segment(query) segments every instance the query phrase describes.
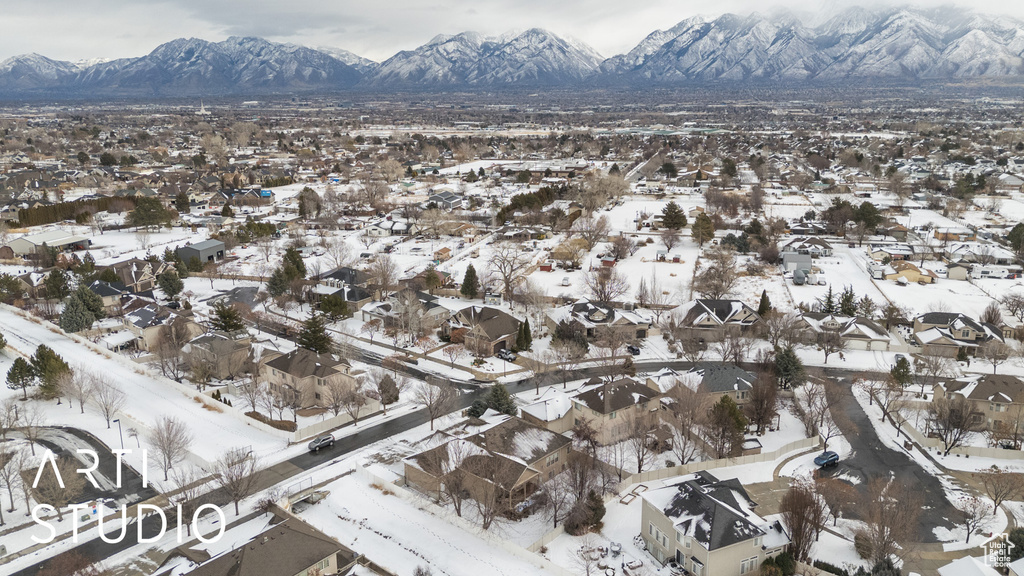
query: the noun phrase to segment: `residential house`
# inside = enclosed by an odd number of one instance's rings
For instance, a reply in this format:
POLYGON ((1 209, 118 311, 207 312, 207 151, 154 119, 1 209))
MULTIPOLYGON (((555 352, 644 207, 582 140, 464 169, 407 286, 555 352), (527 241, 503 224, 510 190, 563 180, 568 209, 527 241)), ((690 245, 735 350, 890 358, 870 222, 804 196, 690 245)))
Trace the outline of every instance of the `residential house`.
POLYGON ((180 571, 173 568, 158 574, 162 576, 309 576, 315 575, 332 576, 349 574, 356 564, 359 555, 326 534, 295 517, 274 525, 238 547, 202 562, 195 569, 180 571))
POLYGON ((945 256, 950 260, 960 260, 973 263, 992 265, 1015 265, 1018 259, 1014 252, 996 244, 973 242, 958 242, 951 244, 945 248, 945 256))
POLYGON ((994 431, 1005 429, 1011 430, 1019 426, 1024 408, 1024 381, 1017 377, 1009 375, 988 374, 939 382, 933 388, 933 402, 949 397, 964 397, 972 403, 972 419, 979 429, 994 431))
POLYGON ((186 346, 185 353, 189 355, 191 361, 197 360, 206 363, 212 370, 211 376, 217 379, 233 379, 245 371, 247 363, 250 357, 251 341, 248 331, 240 330, 232 333, 216 331, 201 336, 190 341, 186 346))
POLYGON ((719 480, 707 471, 681 477, 678 483, 642 493, 641 534, 649 552, 660 562, 673 563, 694 576, 727 576, 756 575, 763 561, 784 551, 791 541, 778 520, 768 521, 754 513, 756 506, 737 479, 719 480))
POLYGON ((831 256, 833 252, 833 246, 826 241, 817 237, 797 237, 784 244, 780 248, 780 252, 794 252, 800 254, 807 254, 815 258, 825 256, 831 256))
POLYGON ((498 308, 486 306, 469 306, 453 314, 441 324, 442 334, 454 343, 463 343, 467 349, 480 356, 490 356, 502 349, 514 349, 521 324, 520 320, 498 308))
POLYGON ((934 232, 934 238, 941 242, 972 242, 976 240, 976 235, 974 231, 967 228, 961 228, 951 227, 949 228, 936 228, 934 232))
POLYGON ((741 405, 747 401, 755 379, 753 374, 733 364, 717 362, 701 362, 690 369, 679 381, 684 385, 690 386, 696 391, 708 395, 711 399, 716 401, 723 396, 729 396, 736 404, 741 405))
MULTIPOLYGON (((289 353, 267 360, 261 374, 270 387, 283 396, 290 397, 298 395, 299 404, 303 407, 323 406, 330 388, 337 384, 358 387, 358 383, 352 372, 352 367, 347 361, 328 354, 320 354, 300 347, 289 353)), ((367 413, 372 413, 381 409, 378 401, 367 398, 367 404, 363 410, 367 413)))
POLYGON ((572 415, 573 411, 572 399, 566 394, 557 394, 520 408, 520 418, 534 425, 543 427, 555 433, 560 434, 570 431, 574 424, 572 415))
POLYGON ((117 276, 121 284, 131 292, 141 293, 150 291, 157 287, 157 277, 166 271, 173 269, 172 265, 161 261, 153 262, 136 258, 133 258, 104 267, 113 271, 117 276))
POLYGON ((101 298, 105 313, 109 316, 120 316, 122 312, 122 298, 131 292, 120 282, 110 283, 100 280, 96 280, 88 286, 89 290, 101 298))
POLYGON ((1002 340, 1002 331, 996 326, 981 323, 961 313, 930 312, 914 318, 914 340, 922 347, 925 354, 932 354, 955 358, 961 349, 971 353, 984 343, 993 339, 1002 340))
POLYGON ((429 196, 425 205, 433 204, 443 211, 450 211, 464 208, 465 204, 465 198, 451 190, 441 190, 429 196))
POLYGON ((883 279, 890 280, 904 284, 910 283, 927 284, 931 284, 937 279, 937 275, 932 271, 927 269, 923 270, 911 262, 905 261, 894 261, 887 266, 883 272, 883 279))
POLYGON ((794 252, 781 252, 782 267, 787 272, 792 272, 798 270, 811 270, 813 266, 812 261, 812 256, 809 254, 802 254, 794 252))
POLYGON ((720 339, 727 332, 748 332, 755 328, 761 320, 754 309, 739 300, 721 299, 697 299, 679 307, 679 322, 681 327, 702 338, 709 341, 720 339))
POLYGON ((447 247, 443 247, 434 252, 434 260, 438 262, 445 262, 452 257, 452 252, 450 248, 447 247))
POLYGON ((658 409, 657 399, 661 394, 642 383, 630 378, 624 378, 611 382, 599 383, 572 397, 574 426, 585 419, 597 433, 598 442, 604 445, 617 443, 625 439, 629 433, 630 418, 650 412, 658 409))
POLYGON ((652 319, 642 315, 637 310, 617 309, 594 303, 586 299, 581 299, 571 304, 549 310, 546 316, 546 323, 549 330, 553 332, 559 323, 577 321, 585 328, 587 338, 596 338, 603 329, 612 330, 621 334, 626 340, 643 339, 647 337, 652 326, 652 319))
POLYGON ((882 261, 887 258, 891 261, 901 261, 913 258, 914 254, 913 248, 906 244, 880 244, 870 246, 870 254, 871 258, 878 261, 882 261))
POLYGON ((489 424, 477 433, 463 437, 450 436, 443 431, 428 439, 433 446, 404 460, 406 482, 429 494, 439 491, 453 471, 463 472, 457 476, 464 490, 475 498, 498 491, 511 502, 523 501, 533 493, 546 481, 565 470, 571 448, 571 439, 515 417, 503 417, 495 424, 489 424))
POLYGON ((124 326, 137 337, 136 346, 140 350, 154 351, 159 343, 160 334, 163 327, 179 320, 185 322, 189 338, 193 338, 205 332, 202 326, 195 322, 191 310, 173 310, 140 298, 136 298, 123 306, 124 312, 124 326))
POLYGON ((887 331, 881 326, 868 318, 843 316, 834 314, 806 312, 801 315, 801 328, 806 335, 805 342, 811 344, 818 342, 823 334, 834 332, 839 334, 849 349, 854 350, 889 350, 890 337, 887 331))

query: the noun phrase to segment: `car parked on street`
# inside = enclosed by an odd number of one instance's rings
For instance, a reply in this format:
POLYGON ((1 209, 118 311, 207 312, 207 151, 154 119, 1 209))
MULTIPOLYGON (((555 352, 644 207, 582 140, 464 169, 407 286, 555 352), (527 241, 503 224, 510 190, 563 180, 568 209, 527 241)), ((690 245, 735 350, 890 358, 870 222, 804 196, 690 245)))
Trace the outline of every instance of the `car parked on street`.
POLYGON ((317 437, 308 444, 308 448, 310 452, 318 452, 322 448, 330 447, 334 445, 335 439, 332 434, 328 434, 317 437))

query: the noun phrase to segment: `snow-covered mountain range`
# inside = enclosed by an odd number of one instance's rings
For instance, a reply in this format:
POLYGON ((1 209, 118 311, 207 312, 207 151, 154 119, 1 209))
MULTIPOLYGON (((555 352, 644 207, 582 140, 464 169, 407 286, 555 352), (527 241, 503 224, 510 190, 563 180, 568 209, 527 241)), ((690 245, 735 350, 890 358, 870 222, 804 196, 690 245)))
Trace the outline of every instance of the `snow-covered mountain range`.
POLYGON ((850 8, 810 25, 791 15, 764 16, 727 14, 713 19, 694 16, 668 29, 652 32, 629 52, 606 59, 586 44, 537 28, 490 38, 472 32, 439 36, 413 50, 399 52, 380 64, 337 48, 309 48, 252 38, 232 37, 220 43, 188 38, 167 42, 143 57, 103 61, 64 62, 29 53, 0 62, 0 96, 183 96, 395 88, 418 89, 586 86, 615 84, 637 86, 712 82, 807 81, 849 81, 861 79, 941 79, 983 77, 1024 77, 1024 23, 1007 17, 900 8, 880 12, 850 8))

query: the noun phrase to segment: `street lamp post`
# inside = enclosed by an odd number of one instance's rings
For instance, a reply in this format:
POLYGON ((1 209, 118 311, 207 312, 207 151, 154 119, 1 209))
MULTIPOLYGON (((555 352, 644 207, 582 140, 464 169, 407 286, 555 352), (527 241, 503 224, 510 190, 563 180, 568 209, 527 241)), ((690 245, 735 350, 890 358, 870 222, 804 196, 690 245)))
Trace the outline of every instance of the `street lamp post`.
POLYGON ((116 422, 118 425, 119 433, 121 448, 123 451, 124 447, 122 429, 120 421, 120 419, 115 419, 111 422, 116 422))

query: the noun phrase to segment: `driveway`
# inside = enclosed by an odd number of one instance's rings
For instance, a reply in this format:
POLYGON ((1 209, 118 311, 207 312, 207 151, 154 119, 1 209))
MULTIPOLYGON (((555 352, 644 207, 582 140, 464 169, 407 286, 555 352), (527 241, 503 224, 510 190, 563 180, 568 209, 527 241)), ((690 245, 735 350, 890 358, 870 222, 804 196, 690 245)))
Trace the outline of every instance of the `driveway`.
MULTIPOLYGON (((918 541, 928 543, 939 542, 932 530, 937 527, 954 528, 953 523, 947 519, 956 517, 958 511, 949 503, 939 479, 928 473, 905 452, 891 449, 878 438, 868 416, 854 397, 850 394, 843 394, 838 400, 838 409, 846 413, 849 419, 842 431, 852 450, 851 455, 836 466, 822 471, 824 475, 857 478, 860 482, 856 486, 860 493, 866 496, 868 483, 873 479, 894 477, 908 484, 914 492, 920 494, 923 504, 918 523, 918 541)), ((849 387, 849 381, 839 377, 840 384, 849 387)), ((854 518, 861 518, 856 507, 851 514, 854 518)))

